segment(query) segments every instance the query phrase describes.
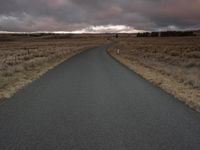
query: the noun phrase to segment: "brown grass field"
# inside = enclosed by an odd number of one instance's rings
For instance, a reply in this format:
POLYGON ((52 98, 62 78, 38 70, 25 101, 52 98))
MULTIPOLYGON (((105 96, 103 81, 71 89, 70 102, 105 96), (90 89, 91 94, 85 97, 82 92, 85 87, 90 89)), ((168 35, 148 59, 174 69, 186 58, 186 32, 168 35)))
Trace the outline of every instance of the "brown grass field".
POLYGON ((54 67, 65 60, 83 51, 96 46, 110 42, 107 38, 100 36, 84 35, 41 35, 37 34, 33 35, 18 35, 2 34, 0 37, 0 99, 8 98, 14 94, 18 89, 20 89, 29 83, 36 79, 50 69, 54 67))
MULTIPOLYGON (((200 37, 178 37, 156 38, 136 38, 135 35, 121 34, 119 38, 114 40, 113 46, 108 49, 110 55, 134 71, 153 83, 181 100, 193 108, 200 111, 200 37)), ((39 77, 49 70, 71 57, 90 48, 111 42, 113 35, 62 35, 46 34, 42 35, 38 34, 25 35, 9 34, 0 34, 0 99, 9 98, 18 90, 39 77)))
POLYGON ((119 38, 116 42, 108 51, 112 56, 128 67, 144 77, 146 79, 159 86, 168 92, 172 94, 190 106, 196 109, 196 110, 200 110, 200 37, 198 36, 196 37, 178 37, 156 38, 138 38, 134 37, 128 38, 119 38), (120 53, 118 54, 116 53, 119 48, 120 53))

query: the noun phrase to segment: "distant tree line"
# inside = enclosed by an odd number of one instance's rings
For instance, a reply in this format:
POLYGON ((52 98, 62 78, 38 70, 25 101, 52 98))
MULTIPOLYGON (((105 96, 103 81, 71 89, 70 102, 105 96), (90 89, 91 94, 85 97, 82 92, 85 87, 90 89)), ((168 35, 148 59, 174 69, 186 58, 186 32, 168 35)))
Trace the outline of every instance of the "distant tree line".
POLYGON ((163 32, 149 32, 139 33, 138 32, 137 37, 173 37, 188 36, 195 36, 194 32, 192 31, 167 31, 163 32))

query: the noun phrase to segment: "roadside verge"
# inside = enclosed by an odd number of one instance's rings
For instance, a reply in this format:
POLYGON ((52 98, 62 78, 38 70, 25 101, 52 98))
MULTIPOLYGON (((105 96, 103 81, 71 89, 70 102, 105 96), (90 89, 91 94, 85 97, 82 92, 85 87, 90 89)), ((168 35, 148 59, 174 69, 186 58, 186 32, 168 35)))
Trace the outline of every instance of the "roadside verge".
POLYGON ((178 81, 174 78, 164 73, 144 65, 136 61, 127 59, 121 55, 116 53, 116 51, 113 51, 110 47, 107 51, 110 56, 128 68, 141 76, 145 79, 149 81, 153 84, 159 87, 165 91, 171 94, 189 106, 194 109, 200 112, 200 90, 198 89, 194 89, 192 86, 186 85, 178 81))
POLYGON ((39 78, 47 72, 63 62, 73 57, 74 56, 79 54, 89 49, 94 48, 94 46, 87 46, 89 47, 75 49, 71 51, 65 52, 60 53, 59 55, 53 58, 46 59, 43 61, 39 62, 33 62, 25 66, 26 65, 23 65, 23 69, 19 70, 20 71, 17 70, 10 75, 4 76, 6 77, 1 77, 2 83, 1 82, 0 95, 0 100, 4 100, 9 98, 12 96, 19 90, 31 83, 35 80, 39 78))

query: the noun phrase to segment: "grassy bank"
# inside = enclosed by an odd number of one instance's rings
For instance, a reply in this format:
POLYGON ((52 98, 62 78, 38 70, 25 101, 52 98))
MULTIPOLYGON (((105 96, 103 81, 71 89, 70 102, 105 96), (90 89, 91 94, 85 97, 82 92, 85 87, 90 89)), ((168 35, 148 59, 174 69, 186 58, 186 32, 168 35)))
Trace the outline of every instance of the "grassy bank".
POLYGON ((188 105, 195 109, 200 111, 200 41, 199 37, 175 37, 173 38, 124 38, 120 39, 108 50, 109 54, 134 71, 141 75, 146 79, 165 90, 184 102, 188 105), (119 54, 116 52, 119 51, 119 54))
POLYGON ((13 35, 2 35, 0 38, 1 43, 0 48, 0 99, 10 98, 15 92, 30 83, 34 80, 38 78, 50 69, 51 69, 67 59, 75 55, 88 49, 108 42, 106 39, 97 37, 80 37, 76 36, 76 37, 61 36, 49 35, 51 36, 28 37, 24 35, 19 36, 13 35))

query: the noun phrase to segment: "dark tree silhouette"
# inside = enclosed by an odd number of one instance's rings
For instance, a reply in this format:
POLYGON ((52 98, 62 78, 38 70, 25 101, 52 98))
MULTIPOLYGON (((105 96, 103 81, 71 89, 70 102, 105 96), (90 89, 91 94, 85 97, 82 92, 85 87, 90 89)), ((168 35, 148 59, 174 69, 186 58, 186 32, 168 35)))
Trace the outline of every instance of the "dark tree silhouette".
POLYGON ((173 37, 188 36, 195 36, 194 32, 192 31, 165 31, 161 32, 154 32, 148 33, 150 32, 139 33, 138 32, 137 37, 173 37))

